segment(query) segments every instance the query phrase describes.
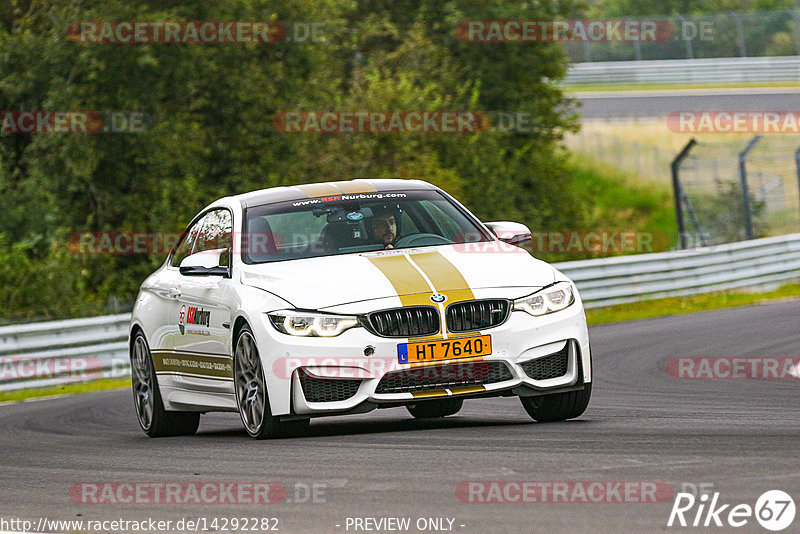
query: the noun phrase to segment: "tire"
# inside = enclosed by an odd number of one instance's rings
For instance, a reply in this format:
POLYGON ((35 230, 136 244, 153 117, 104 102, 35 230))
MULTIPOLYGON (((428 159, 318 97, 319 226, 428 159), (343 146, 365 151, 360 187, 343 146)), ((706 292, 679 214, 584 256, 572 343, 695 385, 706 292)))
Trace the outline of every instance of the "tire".
POLYGON ((262 439, 284 437, 302 434, 309 426, 310 419, 282 421, 272 415, 270 410, 265 375, 254 337, 249 326, 245 323, 238 333, 234 353, 234 385, 237 407, 243 424, 249 436, 255 439, 262 439))
POLYGON ((456 414, 462 407, 463 403, 463 399, 457 398, 447 398, 420 402, 412 405, 407 406, 409 413, 415 418, 421 419, 446 417, 447 416, 456 414))
POLYGON ((131 348, 131 355, 132 387, 134 406, 140 427, 150 437, 162 437, 192 435, 197 431, 201 414, 197 412, 165 411, 157 380, 150 350, 143 333, 138 330, 131 348))
POLYGON ((585 410, 588 405, 591 396, 592 382, 584 384, 584 389, 579 390, 540 396, 520 397, 521 403, 530 417, 539 422, 562 421, 579 417, 585 410))

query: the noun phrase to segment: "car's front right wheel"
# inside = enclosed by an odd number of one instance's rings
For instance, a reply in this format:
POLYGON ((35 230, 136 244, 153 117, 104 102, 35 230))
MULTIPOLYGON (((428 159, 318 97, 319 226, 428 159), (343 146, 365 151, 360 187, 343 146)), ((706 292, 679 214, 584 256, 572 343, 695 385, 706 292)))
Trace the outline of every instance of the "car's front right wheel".
POLYGON ((244 324, 238 333, 233 360, 235 393, 237 405, 241 418, 248 435, 255 439, 261 439, 283 437, 302 433, 309 426, 309 419, 282 421, 271 414, 264 371, 253 334, 249 326, 244 324))
POLYGON ((583 413, 588 405, 591 396, 592 382, 584 384, 584 389, 546 395, 526 397, 520 397, 521 403, 530 417, 539 422, 561 421, 578 417, 583 413))

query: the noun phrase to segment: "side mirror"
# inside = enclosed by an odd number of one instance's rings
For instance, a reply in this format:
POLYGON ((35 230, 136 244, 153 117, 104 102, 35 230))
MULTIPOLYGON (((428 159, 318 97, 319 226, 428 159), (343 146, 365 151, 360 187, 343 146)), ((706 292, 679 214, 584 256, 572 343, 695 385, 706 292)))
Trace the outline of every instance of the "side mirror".
POLYGON ((518 245, 525 242, 530 241, 532 237, 530 229, 526 226, 520 223, 505 221, 484 223, 492 231, 499 240, 514 245, 518 245))
POLYGON ((187 257, 182 260, 179 267, 179 271, 182 275, 189 276, 228 276, 229 272, 228 266, 222 265, 222 257, 230 253, 230 249, 226 248, 220 248, 198 252, 187 257))

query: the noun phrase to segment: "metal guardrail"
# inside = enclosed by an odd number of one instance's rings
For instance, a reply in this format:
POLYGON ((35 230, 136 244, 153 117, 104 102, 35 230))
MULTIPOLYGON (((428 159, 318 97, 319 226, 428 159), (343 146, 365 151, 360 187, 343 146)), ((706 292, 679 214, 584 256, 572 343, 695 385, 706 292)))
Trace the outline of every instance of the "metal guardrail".
POLYGON ((564 85, 587 84, 642 84, 665 83, 673 84, 763 82, 797 81, 800 77, 800 56, 778 56, 774 57, 757 57, 634 61, 577 63, 570 66, 564 85))
POLYGON ((642 255, 616 257, 560 263, 555 266, 575 282, 587 308, 640 301, 655 298, 686 295, 738 288, 770 288, 789 280, 800 279, 800 233, 708 247, 642 255))
MULTIPOLYGON (((711 247, 642 255, 616 257, 559 263, 554 265, 577 283, 586 308, 639 301, 654 298, 702 293, 725 289, 773 287, 789 280, 800 279, 800 233, 711 247)), ((130 373, 128 357, 127 340, 130 317, 129 313, 111 316, 0 327, 0 391, 51 385, 111 376, 126 376, 130 373)))
POLYGON ((130 313, 110 316, 6 326, 0 327, 0 392, 24 388, 49 386, 104 377, 125 376, 129 373, 127 339, 130 320, 130 313))

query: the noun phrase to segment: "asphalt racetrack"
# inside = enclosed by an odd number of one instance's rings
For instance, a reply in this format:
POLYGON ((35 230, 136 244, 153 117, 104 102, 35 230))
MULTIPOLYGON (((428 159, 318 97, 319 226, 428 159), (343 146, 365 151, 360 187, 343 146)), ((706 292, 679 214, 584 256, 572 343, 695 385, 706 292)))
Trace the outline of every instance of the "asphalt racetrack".
POLYGON ((579 92, 568 95, 582 103, 577 109, 583 120, 592 119, 612 119, 665 116, 673 112, 686 111, 794 111, 800 98, 800 87, 768 88, 698 89, 659 91, 579 92))
MULTIPOLYGON (((345 529, 347 518, 411 518, 411 533, 418 518, 450 518, 454 533, 600 532, 692 532, 703 529, 666 527, 674 497, 655 503, 464 503, 456 493, 460 483, 471 481, 661 481, 675 488, 705 485, 725 503, 753 505, 765 490, 780 489, 800 498, 800 380, 678 380, 666 373, 667 360, 679 356, 799 356, 800 300, 790 300, 765 305, 595 327, 591 329, 595 375, 593 398, 586 413, 575 422, 539 424, 529 419, 516 397, 467 401, 459 415, 438 421, 413 421, 403 408, 374 411, 365 415, 314 420, 308 437, 258 442, 247 437, 236 414, 204 415, 196 437, 149 439, 137 427, 129 390, 0 405, 0 496, 2 518, 98 519, 173 520, 184 518, 276 517, 280 532, 388 532, 392 530, 345 529), (258 505, 90 504, 72 502, 68 489, 78 482, 132 482, 273 481, 287 486, 287 500, 279 504, 258 505), (318 491, 313 499, 308 493, 315 483, 318 491)), ((765 532, 754 519, 736 532, 765 532)), ((785 532, 800 532, 800 516, 785 532)), ((728 526, 710 531, 732 532, 728 526)))

